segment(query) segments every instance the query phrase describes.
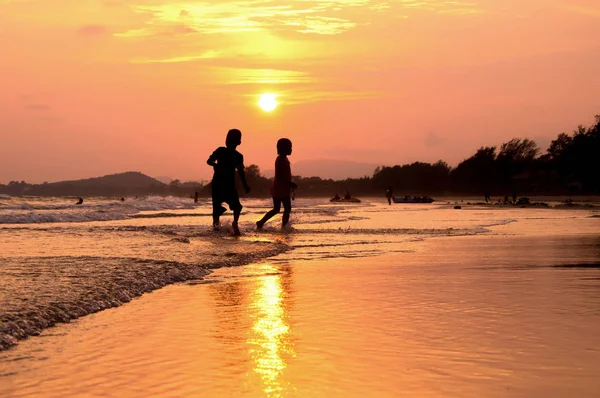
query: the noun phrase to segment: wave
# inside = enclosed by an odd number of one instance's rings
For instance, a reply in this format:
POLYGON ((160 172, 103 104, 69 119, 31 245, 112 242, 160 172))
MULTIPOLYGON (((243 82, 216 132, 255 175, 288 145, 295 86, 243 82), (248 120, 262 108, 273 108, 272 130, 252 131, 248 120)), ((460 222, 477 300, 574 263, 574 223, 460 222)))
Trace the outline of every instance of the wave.
MULTIPOLYGON (((416 237, 469 236, 489 232, 490 230, 482 226, 469 228, 428 228, 424 229, 414 228, 334 228, 327 229, 305 228, 288 226, 284 229, 273 226, 266 226, 258 232, 254 225, 241 225, 240 229, 245 237, 252 238, 293 235, 314 236, 330 235, 385 236, 401 236, 405 235, 416 237)), ((141 232, 166 236, 180 236, 188 238, 206 238, 230 235, 230 229, 229 222, 226 222, 215 231, 211 226, 205 225, 201 226, 191 225, 158 225, 146 226, 142 225, 110 226, 95 226, 87 230, 90 232, 130 232, 134 233, 141 232)))
POLYGON ((481 224, 480 227, 484 228, 498 226, 507 225, 509 224, 518 222, 518 220, 514 219, 507 219, 503 220, 499 220, 488 224, 481 224))
POLYGON ((153 213, 151 214, 137 214, 129 216, 129 218, 136 219, 159 218, 172 218, 195 217, 212 217, 212 214, 192 213, 153 213))
POLYGON ((410 228, 356 228, 346 227, 348 228, 328 229, 295 229, 287 231, 275 230, 267 231, 273 233, 283 233, 306 234, 310 235, 329 234, 360 235, 418 235, 441 236, 455 236, 474 235, 490 231, 484 227, 464 228, 443 228, 439 229, 431 228, 426 229, 410 228))
POLYGON ((6 349, 26 337, 39 334, 42 330, 58 323, 67 323, 76 318, 129 302, 135 297, 171 284, 191 280, 200 280, 216 268, 242 265, 279 254, 289 249, 287 245, 277 242, 258 245, 248 242, 239 242, 235 245, 221 245, 222 253, 217 257, 213 255, 195 258, 189 262, 183 262, 142 258, 75 256, 1 258, 3 271, 3 293, 0 299, 0 350, 6 349), (25 300, 26 297, 35 297, 35 300, 25 300))
POLYGON ((7 205, 0 208, 0 224, 26 224, 49 223, 65 223, 99 221, 108 221, 126 219, 145 211, 155 211, 189 209, 193 209, 198 206, 186 198, 151 196, 138 199, 131 199, 126 202, 101 200, 77 205, 70 203, 59 203, 33 202, 7 205))

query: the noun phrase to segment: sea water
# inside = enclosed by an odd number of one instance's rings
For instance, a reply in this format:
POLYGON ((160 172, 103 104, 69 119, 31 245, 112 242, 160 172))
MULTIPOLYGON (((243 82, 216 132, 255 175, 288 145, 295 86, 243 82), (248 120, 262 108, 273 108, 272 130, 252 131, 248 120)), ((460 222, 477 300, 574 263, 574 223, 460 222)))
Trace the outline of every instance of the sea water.
POLYGON ((118 395, 271 396, 594 396, 599 389, 600 259, 599 212, 594 208, 526 208, 503 206, 471 206, 455 198, 432 204, 388 205, 378 198, 358 204, 332 204, 320 198, 295 201, 291 227, 281 232, 277 217, 259 233, 252 226, 270 204, 266 200, 246 200, 242 221, 243 238, 229 236, 227 214, 220 232, 210 229, 210 203, 193 204, 188 198, 142 198, 136 204, 99 198, 90 200, 87 208, 78 208, 63 199, 6 199, 0 205, 0 219, 11 223, 0 226, 0 277, 0 315, 6 346, 27 335, 38 334, 48 326, 130 301, 134 297, 174 282, 180 283, 120 307, 49 329, 0 354, 0 394, 12 396, 118 395))

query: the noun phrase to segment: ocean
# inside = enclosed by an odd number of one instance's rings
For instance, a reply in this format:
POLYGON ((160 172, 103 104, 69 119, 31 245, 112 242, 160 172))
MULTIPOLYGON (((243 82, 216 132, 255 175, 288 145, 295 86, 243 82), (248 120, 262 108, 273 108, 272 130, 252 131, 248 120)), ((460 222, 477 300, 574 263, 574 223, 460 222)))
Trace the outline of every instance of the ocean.
POLYGON ((600 207, 594 200, 572 207, 548 199, 549 208, 480 204, 476 198, 443 198, 432 204, 387 204, 384 198, 368 198, 357 204, 334 204, 325 199, 296 199, 289 228, 281 230, 277 216, 258 233, 254 224, 269 207, 269 200, 245 199, 240 225, 243 237, 230 236, 231 211, 226 213, 219 231, 211 230, 210 201, 168 197, 127 198, 124 202, 107 198, 87 198, 82 205, 74 205, 76 198, 16 198, 0 196, 0 348, 0 396, 401 396, 595 396, 600 389, 600 207))

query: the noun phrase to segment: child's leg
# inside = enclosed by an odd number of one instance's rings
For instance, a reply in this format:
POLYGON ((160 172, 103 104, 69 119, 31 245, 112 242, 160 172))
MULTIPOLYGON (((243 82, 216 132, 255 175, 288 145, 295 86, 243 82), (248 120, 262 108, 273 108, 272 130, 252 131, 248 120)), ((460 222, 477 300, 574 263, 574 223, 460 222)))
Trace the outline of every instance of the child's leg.
POLYGON ((265 223, 271 218, 280 212, 281 206, 281 199, 273 197, 273 209, 272 209, 265 214, 263 218, 256 223, 256 224, 258 228, 262 228, 265 223))
POLYGON ((236 236, 240 236, 241 234, 240 230, 239 229, 238 223, 242 208, 241 204, 240 207, 235 209, 234 212, 234 216, 232 224, 233 234, 236 236))
POLYGON ((240 217, 241 211, 243 208, 243 206, 241 204, 240 206, 235 208, 234 210, 233 225, 237 226, 240 217))
POLYGON ((239 220, 241 212, 243 208, 239 200, 239 197, 235 191, 230 194, 229 200, 227 202, 230 208, 234 213, 232 225, 233 231, 235 235, 241 235, 238 225, 239 220))
POLYGON ((284 227, 288 224, 290 216, 291 210, 291 200, 290 196, 288 196, 282 199, 284 210, 282 221, 282 227, 284 227))
POLYGON ((215 195, 213 195, 212 200, 212 205, 213 209, 212 213, 213 221, 213 226, 218 226, 220 222, 220 215, 223 214, 223 209, 224 209, 221 205, 221 201, 219 197, 215 195))
POLYGON ((226 212, 226 208, 222 206, 222 203, 226 201, 228 197, 224 193, 222 187, 218 185, 214 185, 212 188, 212 204, 213 210, 212 214, 213 218, 213 226, 218 226, 220 223, 220 216, 226 212))

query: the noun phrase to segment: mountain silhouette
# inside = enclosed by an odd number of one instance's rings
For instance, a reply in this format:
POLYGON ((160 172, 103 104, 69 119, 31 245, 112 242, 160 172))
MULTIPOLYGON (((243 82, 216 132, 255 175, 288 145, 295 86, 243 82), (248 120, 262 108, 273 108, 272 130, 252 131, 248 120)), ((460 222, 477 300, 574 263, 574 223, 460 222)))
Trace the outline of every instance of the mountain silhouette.
POLYGON ((89 196, 93 195, 108 196, 117 196, 140 195, 148 193, 158 193, 167 189, 167 185, 157 180, 139 172, 126 172, 124 173, 114 174, 101 177, 41 184, 29 187, 26 192, 27 195, 42 196, 89 196))
POLYGON ((165 184, 170 184, 175 179, 168 176, 157 176, 153 178, 165 184))

